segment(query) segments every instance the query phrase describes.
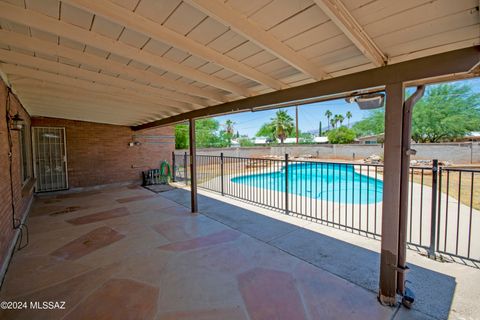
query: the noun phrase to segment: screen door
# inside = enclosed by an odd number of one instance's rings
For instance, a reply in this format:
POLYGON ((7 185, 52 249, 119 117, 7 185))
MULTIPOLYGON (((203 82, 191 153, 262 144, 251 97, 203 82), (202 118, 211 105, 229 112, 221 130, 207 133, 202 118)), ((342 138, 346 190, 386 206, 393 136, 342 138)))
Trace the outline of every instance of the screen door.
POLYGON ((65 136, 65 128, 53 127, 33 127, 32 138, 33 148, 34 171, 36 179, 36 191, 40 192, 60 190, 68 188, 66 147, 65 136))

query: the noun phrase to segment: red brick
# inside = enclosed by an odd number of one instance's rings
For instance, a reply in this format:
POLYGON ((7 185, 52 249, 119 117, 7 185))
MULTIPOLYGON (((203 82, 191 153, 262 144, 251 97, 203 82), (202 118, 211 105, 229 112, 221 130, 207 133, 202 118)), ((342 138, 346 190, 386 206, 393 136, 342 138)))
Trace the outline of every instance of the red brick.
MULTIPOLYGON (((14 114, 18 111, 28 126, 64 127, 66 131, 68 178, 70 188, 83 187, 124 182, 140 182, 142 171, 153 168, 158 168, 163 160, 171 161, 171 154, 174 149, 173 127, 159 128, 135 132, 126 126, 103 124, 81 121, 39 117, 31 119, 29 115, 18 100, 12 94, 11 105, 11 113, 14 114), (128 147, 129 142, 135 141, 141 142, 139 146, 128 147), (135 139, 133 135, 141 135, 135 139)), ((9 152, 6 117, 6 107, 7 87, 0 79, 0 265, 5 261, 8 249, 13 241, 14 233, 12 225, 12 205, 10 181, 13 180, 13 202, 15 209, 15 218, 20 219, 26 214, 28 204, 32 197, 32 192, 22 195, 20 146, 18 141, 19 135, 18 131, 12 131, 13 150, 12 163, 12 175, 10 175, 8 152, 9 152)))
POLYGON ((141 178, 141 172, 145 170, 160 167, 160 163, 164 160, 171 162, 171 154, 174 149, 173 127, 166 127, 134 132, 129 127, 80 121, 51 118, 33 117, 31 126, 64 127, 66 132, 68 175, 70 188, 90 186, 133 181, 139 182, 141 178), (133 135, 144 135, 134 140, 142 143, 138 146, 129 147, 128 143, 134 141, 133 135))
MULTIPOLYGON (((4 83, 0 80, 0 267, 4 262, 9 248, 14 236, 14 232, 12 218, 12 205, 11 180, 13 185, 13 203, 15 210, 15 219, 22 219, 32 196, 31 192, 22 196, 21 162, 19 140, 19 131, 11 131, 12 141, 12 175, 10 175, 8 134, 7 128, 6 115, 7 88, 4 83)), ((10 98, 10 114, 14 115, 18 112, 25 121, 26 125, 30 126, 30 118, 28 114, 15 96, 11 93, 10 98)))

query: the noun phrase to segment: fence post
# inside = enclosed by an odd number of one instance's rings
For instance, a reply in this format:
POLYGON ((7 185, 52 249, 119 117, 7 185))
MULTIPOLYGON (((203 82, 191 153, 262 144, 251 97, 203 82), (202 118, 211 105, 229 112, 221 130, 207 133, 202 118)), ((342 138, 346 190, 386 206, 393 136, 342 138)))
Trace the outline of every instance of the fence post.
POLYGON ((431 223, 430 246, 428 252, 428 256, 431 258, 435 258, 436 252, 436 237, 437 225, 436 227, 437 221, 437 206, 438 184, 438 160, 434 159, 432 162, 432 186, 431 191, 432 189, 431 204, 431 223))
POLYGON ((288 154, 285 154, 285 214, 289 215, 289 200, 288 183, 288 172, 289 174, 288 165, 288 154))
POLYGON ((175 182, 176 172, 175 154, 173 150, 172 152, 172 182, 175 182))
POLYGON ((221 173, 221 195, 224 196, 224 156, 223 151, 220 155, 220 159, 221 173))
POLYGON ((185 185, 188 185, 188 176, 187 172, 188 174, 187 159, 187 152, 185 152, 184 155, 184 171, 185 185))

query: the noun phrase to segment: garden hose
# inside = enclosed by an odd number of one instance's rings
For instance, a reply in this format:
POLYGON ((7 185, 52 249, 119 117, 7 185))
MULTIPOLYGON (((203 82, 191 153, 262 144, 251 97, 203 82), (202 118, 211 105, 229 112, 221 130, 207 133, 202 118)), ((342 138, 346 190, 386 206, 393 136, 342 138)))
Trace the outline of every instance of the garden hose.
POLYGON ((171 169, 170 165, 167 161, 163 161, 161 164, 160 169, 160 174, 162 178, 171 178, 171 169))

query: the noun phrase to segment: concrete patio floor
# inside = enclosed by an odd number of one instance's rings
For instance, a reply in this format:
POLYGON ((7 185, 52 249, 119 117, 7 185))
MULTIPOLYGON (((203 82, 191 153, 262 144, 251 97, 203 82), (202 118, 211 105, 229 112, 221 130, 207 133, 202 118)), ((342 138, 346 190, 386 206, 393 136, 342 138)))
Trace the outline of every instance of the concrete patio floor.
POLYGON ((480 270, 456 264, 445 264, 429 260, 414 253, 409 253, 411 286, 417 294, 417 303, 414 310, 383 307, 377 302, 375 293, 378 279, 378 253, 379 242, 297 218, 276 213, 241 202, 203 192, 199 200, 201 214, 192 215, 188 209, 189 191, 182 189, 156 194, 139 187, 132 186, 105 189, 74 194, 42 196, 36 198, 29 218, 30 244, 14 255, 0 293, 0 301, 65 301, 65 310, 0 310, 0 319, 411 319, 476 318, 480 311, 475 300, 480 294, 475 285, 480 279, 480 270))

